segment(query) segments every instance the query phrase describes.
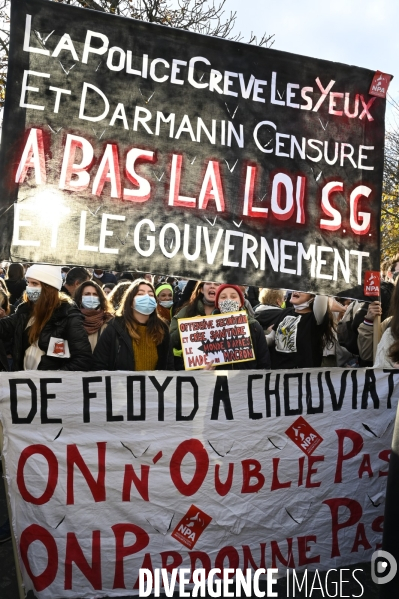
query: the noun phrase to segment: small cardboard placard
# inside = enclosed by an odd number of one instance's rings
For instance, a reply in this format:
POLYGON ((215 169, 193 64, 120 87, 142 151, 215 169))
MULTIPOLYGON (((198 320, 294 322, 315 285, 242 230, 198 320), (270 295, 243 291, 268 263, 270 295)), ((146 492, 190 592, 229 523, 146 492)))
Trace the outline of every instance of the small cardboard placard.
POLYGON ((212 362, 217 365, 238 363, 255 359, 248 321, 248 314, 244 311, 239 311, 201 317, 177 319, 183 352, 184 365, 186 370, 202 369, 212 362))
POLYGON ((380 296, 380 271, 366 271, 364 281, 364 296, 372 296, 376 297, 380 296))
POLYGON ((388 89, 392 76, 388 74, 383 73, 379 71, 376 71, 371 84, 369 91, 369 95, 378 97, 382 98, 386 98, 386 96, 388 89))
POLYGON ((195 505, 191 505, 188 511, 178 523, 173 531, 171 536, 189 549, 193 549, 199 538, 211 521, 212 518, 195 505))
POLYGON ((307 421, 301 416, 285 431, 287 435, 306 455, 310 456, 323 440, 323 439, 307 421))

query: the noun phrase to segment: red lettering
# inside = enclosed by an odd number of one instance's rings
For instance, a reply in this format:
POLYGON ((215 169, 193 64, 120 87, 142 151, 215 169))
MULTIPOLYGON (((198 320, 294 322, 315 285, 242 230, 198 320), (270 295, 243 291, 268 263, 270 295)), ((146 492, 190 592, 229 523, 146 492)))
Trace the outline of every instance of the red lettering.
POLYGON ((205 552, 199 551, 190 551, 189 554, 191 566, 191 573, 192 573, 190 582, 193 583, 193 578, 192 578, 194 570, 197 568, 196 564, 199 560, 201 563, 201 568, 205 569, 205 577, 207 578, 210 571, 212 567, 210 558, 205 552))
POLYGON ((209 466, 209 457, 202 443, 196 439, 191 439, 183 442, 178 446, 172 456, 170 464, 170 472, 171 478, 175 486, 182 495, 189 496, 194 495, 199 489, 203 483, 207 474, 209 466), (181 465, 184 458, 189 452, 194 456, 196 463, 195 473, 190 483, 185 483, 182 478, 181 473, 181 465))
POLYGON ((94 152, 93 147, 88 140, 82 137, 68 134, 66 140, 63 161, 62 165, 59 185, 60 189, 64 189, 72 191, 82 191, 86 189, 90 182, 90 174, 87 172, 90 168, 93 162, 94 152), (78 164, 74 163, 75 155, 78 147, 82 153, 81 162, 78 164), (72 179, 73 174, 74 178, 72 179))
POLYGON ((293 559, 292 542, 292 538, 287 538, 288 552, 287 560, 285 559, 281 552, 277 541, 271 541, 272 566, 272 568, 276 568, 277 564, 276 560, 278 559, 282 564, 288 568, 295 568, 294 557, 293 559))
POLYGON ((338 535, 339 531, 354 525, 359 521, 362 515, 362 507, 358 502, 349 498, 336 498, 322 501, 329 506, 331 512, 332 528, 332 546, 331 557, 339 557, 340 555, 338 535), (339 522, 338 514, 341 507, 347 508, 349 511, 349 516, 345 521, 339 522))
POLYGON ((111 184, 111 197, 117 198, 121 198, 121 185, 118 152, 118 148, 116 144, 107 144, 96 174, 93 184, 92 193, 94 195, 100 196, 103 190, 105 183, 108 182, 111 184))
POLYGON ((232 484, 233 480, 234 464, 230 462, 228 468, 228 473, 226 481, 223 484, 220 480, 219 474, 221 465, 217 464, 215 466, 215 488, 217 492, 220 496, 225 496, 230 491, 232 484))
MULTIPOLYGON (((385 450, 383 450, 379 453, 378 457, 382 460, 388 463, 389 463, 390 456, 391 450, 389 449, 385 450)), ((381 470, 380 470, 378 475, 379 477, 388 476, 388 470, 383 471, 381 470)))
MULTIPOLYGON (((162 568, 166 569, 167 573, 172 574, 172 571, 180 566, 183 560, 183 559, 179 552, 175 551, 166 551, 160 553, 162 560, 162 568), (172 559, 171 563, 167 564, 170 557, 172 559)), ((179 576, 178 573, 176 579, 178 583, 179 580, 179 576)), ((164 586, 163 583, 163 577, 162 580, 162 586, 164 586)))
POLYGON ((308 456, 308 467, 305 487, 307 488, 311 488, 320 487, 321 483, 322 482, 312 482, 311 479, 312 475, 317 473, 318 469, 317 468, 313 468, 313 465, 318 462, 323 462, 324 460, 324 456, 317 456, 312 455, 308 456))
POLYGON ((96 481, 83 459, 76 445, 67 445, 67 505, 74 505, 74 466, 76 465, 83 475, 89 487, 95 502, 105 501, 106 497, 105 480, 105 466, 106 442, 97 442, 98 456, 98 475, 96 481))
POLYGON ((54 453, 45 445, 38 444, 29 446, 22 451, 18 462, 17 473, 17 483, 19 491, 24 501, 37 505, 42 505, 48 502, 53 495, 58 479, 58 462, 54 453), (28 459, 35 454, 41 455, 47 460, 48 468, 48 473, 46 489, 41 496, 37 497, 34 496, 27 490, 24 477, 24 467, 28 459))
POLYGON ((252 555, 249 545, 242 545, 244 563, 243 572, 246 572, 247 568, 250 567, 254 570, 261 568, 266 569, 266 562, 265 557, 266 543, 261 543, 260 546, 261 557, 260 560, 260 565, 258 566, 255 562, 252 555))
POLYGON ((131 183, 138 188, 133 190, 125 188, 123 190, 123 199, 125 200, 137 202, 141 203, 146 201, 149 199, 151 192, 151 186, 149 181, 138 175, 135 169, 135 164, 138 160, 142 161, 155 162, 155 157, 154 152, 133 148, 127 153, 126 160, 126 176, 131 183))
POLYGON ((146 465, 141 465, 141 480, 137 475, 132 465, 130 464, 126 464, 123 484, 122 501, 130 501, 130 497, 131 489, 132 482, 134 482, 136 488, 142 497, 145 501, 149 501, 149 473, 150 467, 146 465))
POLYGON ((209 161, 203 181, 199 197, 199 209, 206 209, 210 200, 215 201, 217 211, 222 212, 225 210, 225 203, 221 178, 219 161, 209 161))
POLYGON ((43 133, 41 129, 32 128, 29 133, 16 173, 15 182, 20 184, 24 182, 28 170, 33 168, 34 172, 36 185, 46 184, 46 176, 45 159, 43 137, 43 133))
POLYGON ((90 566, 79 544, 75 534, 71 532, 67 533, 65 563, 65 582, 64 586, 65 590, 72 590, 72 565, 74 562, 79 569, 87 579, 95 590, 102 590, 101 559, 101 545, 100 530, 92 531, 92 557, 91 559, 92 565, 90 566))
POLYGON ((261 465, 259 461, 254 459, 246 459, 241 462, 242 464, 243 482, 242 486, 241 493, 254 493, 259 491, 263 486, 265 482, 265 478, 261 472, 261 465), (250 483, 252 478, 254 478, 258 481, 252 485, 250 483))
MULTIPOLYGON (((144 569, 148 569, 152 573, 153 579, 154 581, 154 574, 152 562, 150 553, 146 553, 143 560, 141 568, 144 569)), ((137 577, 137 579, 135 583, 133 588, 135 589, 139 589, 139 577, 137 577)))
POLYGON ((309 547, 309 543, 317 543, 317 538, 314 534, 309 536, 299 537, 297 538, 298 542, 298 565, 299 567, 314 563, 320 563, 320 555, 312 557, 306 555, 311 551, 311 547, 309 547))
POLYGON ((112 526, 112 529, 115 536, 115 541, 116 545, 115 550, 115 571, 113 588, 125 588, 124 577, 124 566, 123 561, 125 557, 138 553, 147 547, 149 543, 149 536, 146 531, 136 525, 128 523, 123 523, 112 526), (124 546, 124 538, 126 533, 133 533, 136 538, 135 542, 131 545, 124 546))
MULTIPOLYGON (((231 568, 235 570, 239 568, 239 555, 237 550, 232 546, 226 546, 221 549, 218 553, 215 560, 215 568, 221 569, 221 574, 217 574, 218 578, 223 578, 223 570, 225 569, 224 562, 227 557, 229 564, 226 568, 231 568)), ((232 572, 228 574, 229 579, 234 577, 234 573, 232 572)))
POLYGON ((272 480, 271 491, 273 491, 277 489, 288 488, 291 486, 291 481, 289 481, 282 483, 279 481, 278 474, 278 465, 280 461, 280 458, 274 458, 272 459, 273 467, 273 473, 272 480))
POLYGON ((52 584, 57 574, 58 566, 58 551, 56 543, 51 533, 42 527, 36 524, 32 524, 22 532, 20 540, 20 548, 21 558, 28 575, 32 580, 35 590, 39 592, 42 591, 52 584), (42 573, 37 575, 33 573, 29 563, 28 552, 30 546, 34 541, 39 541, 45 546, 47 553, 47 563, 46 567, 42 573))
POLYGON ((359 546, 361 546, 365 549, 371 549, 371 546, 366 536, 365 528, 363 523, 359 523, 356 531, 354 543, 351 552, 357 552, 359 548, 359 546))
POLYGON ((336 471, 334 481, 334 483, 342 483, 342 470, 343 462, 351 459, 360 453, 363 447, 363 440, 362 436, 358 433, 354 431, 347 429, 340 430, 335 430, 338 437, 338 453, 336 471), (344 443, 345 439, 349 439, 352 443, 352 448, 346 455, 344 452, 344 443))
POLYGON ((366 472, 368 474, 369 478, 373 477, 373 472, 371 467, 370 456, 369 454, 364 454, 361 464, 359 468, 358 475, 359 478, 362 478, 364 473, 366 472))

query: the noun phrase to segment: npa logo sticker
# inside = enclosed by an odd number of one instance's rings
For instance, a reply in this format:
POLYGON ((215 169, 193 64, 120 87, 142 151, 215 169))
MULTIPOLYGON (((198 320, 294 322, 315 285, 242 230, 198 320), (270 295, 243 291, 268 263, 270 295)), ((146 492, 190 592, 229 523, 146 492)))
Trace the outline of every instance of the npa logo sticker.
POLYGON ((388 92, 388 87, 393 76, 380 72, 381 71, 376 71, 371 84, 369 91, 369 95, 370 95, 382 98, 386 98, 387 90, 388 92))
POLYGON ((364 281, 364 296, 380 296, 380 271, 366 271, 364 281))
POLYGON ((285 432, 292 441, 307 455, 311 455, 323 440, 323 439, 301 415, 285 432))
POLYGON ((199 538, 211 521, 213 519, 194 505, 191 506, 186 514, 180 521, 175 528, 171 536, 184 545, 189 549, 193 549, 199 538))

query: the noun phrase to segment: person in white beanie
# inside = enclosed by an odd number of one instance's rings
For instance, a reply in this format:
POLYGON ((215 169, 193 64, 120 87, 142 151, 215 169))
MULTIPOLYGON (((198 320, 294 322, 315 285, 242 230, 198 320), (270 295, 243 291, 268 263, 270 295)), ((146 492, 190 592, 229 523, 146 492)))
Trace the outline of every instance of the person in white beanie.
POLYGON ((26 275, 27 285, 24 295, 24 300, 18 307, 15 313, 0 320, 0 340, 13 338, 13 370, 53 370, 86 371, 92 369, 92 354, 88 336, 83 326, 83 316, 71 298, 60 292, 62 284, 61 268, 58 266, 35 264, 27 269, 26 275))

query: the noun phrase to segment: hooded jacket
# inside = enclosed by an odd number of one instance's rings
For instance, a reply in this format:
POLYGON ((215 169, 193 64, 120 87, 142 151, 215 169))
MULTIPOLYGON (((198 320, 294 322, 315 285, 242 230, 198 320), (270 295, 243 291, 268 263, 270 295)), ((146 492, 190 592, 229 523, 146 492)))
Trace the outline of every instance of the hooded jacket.
MULTIPOLYGON (((116 317, 109 322, 107 327, 101 336, 95 348, 93 356, 95 370, 106 370, 115 371, 120 370, 135 371, 135 361, 132 343, 132 340, 127 330, 123 317, 116 317)), ((173 370, 173 358, 169 350, 170 338, 168 328, 165 322, 165 334, 161 343, 157 346, 158 360, 155 370, 173 370)))
MULTIPOLYGON (((38 370, 88 371, 92 369, 92 353, 87 334, 83 327, 83 316, 75 304, 63 301, 59 307, 55 309, 52 315, 40 333, 38 341, 38 345, 41 350, 47 353, 51 337, 67 340, 71 357, 65 358, 43 355, 38 366, 38 370)), ((24 360, 25 352, 30 346, 28 335, 27 324, 31 316, 31 308, 29 302, 23 302, 18 307, 15 313, 0 320, 0 339, 4 340, 13 339, 13 347, 12 354, 14 371, 24 370, 24 360)))

